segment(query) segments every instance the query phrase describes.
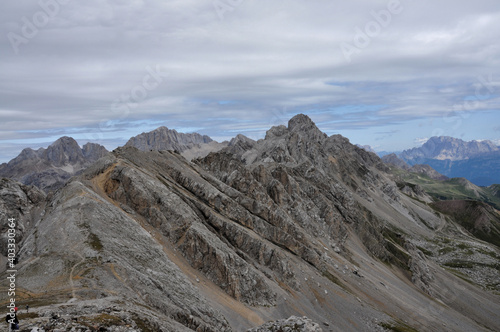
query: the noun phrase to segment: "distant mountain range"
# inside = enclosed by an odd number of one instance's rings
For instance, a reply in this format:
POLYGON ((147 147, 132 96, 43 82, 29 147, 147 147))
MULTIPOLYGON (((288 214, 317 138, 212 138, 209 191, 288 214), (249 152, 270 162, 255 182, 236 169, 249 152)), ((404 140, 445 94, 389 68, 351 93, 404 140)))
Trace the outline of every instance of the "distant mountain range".
POLYGON ((473 141, 467 142, 460 139, 444 136, 440 137, 433 137, 420 147, 403 151, 400 155, 402 159, 413 164, 420 163, 429 159, 446 161, 444 160, 457 161, 466 160, 493 153, 499 152, 500 148, 492 142, 488 140, 482 141, 473 141))
MULTIPOLYGON (((456 138, 443 136, 444 137, 433 137, 420 147, 397 152, 389 153, 385 151, 376 153, 387 163, 394 165, 407 170, 416 165, 428 165, 436 172, 441 174, 446 177, 451 178, 463 177, 475 184, 481 186, 487 186, 500 183, 500 147, 491 141, 487 140, 479 141, 465 141, 456 138)), ((357 145, 367 151, 373 152, 373 149, 368 145, 357 145)))
POLYGON ((467 142, 460 139, 449 137, 432 137, 421 147, 403 151, 399 157, 410 165, 422 164, 426 164, 430 166, 440 173, 448 177, 465 177, 476 185, 487 186, 500 182, 500 148, 490 141, 475 141, 467 142))

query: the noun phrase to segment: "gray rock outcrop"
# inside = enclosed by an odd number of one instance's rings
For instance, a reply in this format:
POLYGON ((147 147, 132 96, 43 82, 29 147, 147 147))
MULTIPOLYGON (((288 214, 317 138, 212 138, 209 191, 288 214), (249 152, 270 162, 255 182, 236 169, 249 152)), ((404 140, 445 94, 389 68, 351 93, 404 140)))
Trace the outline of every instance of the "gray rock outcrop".
POLYGON ((131 138, 126 144, 125 146, 132 146, 144 151, 155 150, 159 151, 166 150, 182 152, 201 144, 207 144, 213 141, 210 137, 196 133, 189 134, 181 133, 163 126, 156 129, 150 132, 141 134, 131 138))
POLYGON ((9 219, 14 219, 15 228, 15 243, 17 248, 28 232, 33 229, 44 208, 45 194, 35 187, 31 186, 27 186, 10 179, 4 178, 0 178, 0 252, 1 256, 0 263, 0 271, 4 271, 6 267, 7 246, 8 240, 9 219))
POLYGON ((273 322, 267 323, 259 327, 247 330, 247 332, 324 332, 319 325, 306 317, 300 317, 292 316, 285 320, 281 320, 273 322))

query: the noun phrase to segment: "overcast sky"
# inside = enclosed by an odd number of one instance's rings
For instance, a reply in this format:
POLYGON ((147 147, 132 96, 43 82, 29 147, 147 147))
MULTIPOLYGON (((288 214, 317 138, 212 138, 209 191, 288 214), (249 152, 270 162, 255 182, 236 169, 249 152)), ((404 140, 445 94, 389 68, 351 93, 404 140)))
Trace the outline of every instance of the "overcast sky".
POLYGON ((5 0, 0 6, 0 162, 9 161, 24 148, 46 146, 61 136, 72 136, 82 144, 88 141, 100 143, 111 149, 124 144, 128 138, 163 125, 181 132, 200 132, 220 141, 241 133, 255 139, 262 138, 271 126, 285 123, 296 113, 306 113, 328 135, 341 133, 355 143, 372 145, 376 150, 394 151, 417 146, 431 136, 447 135, 465 139, 500 139, 500 2, 496 0, 420 0, 361 0, 357 1, 313 0, 61 0, 21 1, 5 0))

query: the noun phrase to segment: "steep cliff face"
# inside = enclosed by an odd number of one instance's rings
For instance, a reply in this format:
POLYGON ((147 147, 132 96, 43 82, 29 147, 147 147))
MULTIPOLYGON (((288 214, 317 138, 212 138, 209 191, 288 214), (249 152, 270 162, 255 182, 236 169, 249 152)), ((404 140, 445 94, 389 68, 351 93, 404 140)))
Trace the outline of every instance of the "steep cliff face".
MULTIPOLYGON (((243 331, 264 324, 255 331, 285 328, 290 322, 305 331, 382 331, 388 328, 433 331, 479 331, 496 328, 500 321, 498 296, 463 280, 438 266, 452 253, 438 244, 445 237, 475 246, 475 239, 424 203, 404 195, 386 172, 387 168, 376 155, 352 145, 344 137, 324 135, 307 116, 300 115, 291 119, 288 126, 271 127, 264 140, 255 141, 239 136, 224 149, 190 162, 178 153, 170 151, 141 151, 133 147, 120 148, 101 159, 48 198, 44 212, 22 239, 17 282, 27 296, 23 299, 40 314, 74 315, 78 320, 61 319, 48 322, 34 317, 31 322, 40 326, 62 326, 69 330, 77 324, 105 316, 98 325, 119 331, 125 318, 133 331, 176 331, 243 331)), ((476 254, 492 257, 496 247, 481 243, 476 254)))
POLYGON ((8 234, 9 224, 8 219, 14 219, 15 228, 15 243, 19 244, 35 225, 36 221, 40 218, 40 214, 44 209, 45 194, 33 186, 27 186, 13 180, 4 178, 0 178, 0 218, 1 222, 0 227, 0 271, 4 271, 7 253, 8 234))
POLYGON ((41 148, 35 151, 29 148, 24 149, 19 155, 8 163, 0 164, 0 176, 17 180, 27 185, 34 185, 46 192, 52 191, 58 189, 63 186, 70 177, 81 171, 109 152, 101 145, 93 143, 87 143, 81 148, 73 138, 67 137, 62 137, 45 149, 41 148))

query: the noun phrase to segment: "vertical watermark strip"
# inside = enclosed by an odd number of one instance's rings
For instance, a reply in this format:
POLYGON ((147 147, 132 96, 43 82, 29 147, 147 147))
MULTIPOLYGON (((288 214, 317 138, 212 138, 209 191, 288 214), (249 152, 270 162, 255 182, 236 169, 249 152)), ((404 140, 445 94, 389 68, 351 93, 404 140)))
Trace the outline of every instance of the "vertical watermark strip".
POLYGON ((15 317, 16 299, 16 276, 17 272, 16 268, 17 260, 16 227, 16 218, 8 218, 8 248, 7 252, 8 262, 7 278, 9 287, 8 290, 8 296, 10 299, 7 308, 9 311, 8 315, 12 318, 12 322, 8 322, 12 324, 15 317))

